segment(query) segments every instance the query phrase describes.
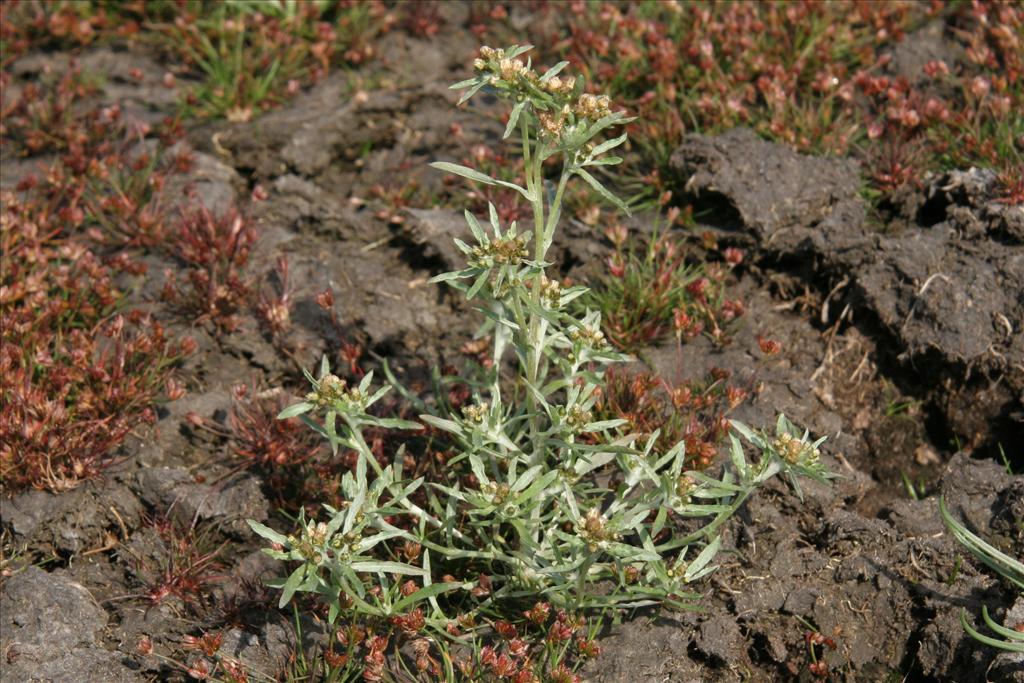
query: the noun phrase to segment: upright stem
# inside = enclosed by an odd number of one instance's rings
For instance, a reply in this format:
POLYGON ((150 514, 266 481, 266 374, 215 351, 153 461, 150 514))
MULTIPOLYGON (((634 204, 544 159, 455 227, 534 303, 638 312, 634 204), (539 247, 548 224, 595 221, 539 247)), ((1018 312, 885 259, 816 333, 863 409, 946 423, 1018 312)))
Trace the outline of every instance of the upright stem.
MULTIPOLYGON (((532 153, 527 120, 523 116, 521 126, 523 141, 524 170, 528 191, 533 198, 535 261, 542 262, 545 254, 544 243, 544 196, 540 159, 532 153)), ((540 316, 530 311, 527 342, 528 348, 526 374, 526 378, 530 385, 536 387, 543 339, 540 316)), ((536 465, 543 460, 544 453, 540 414, 533 392, 527 391, 527 404, 530 415, 529 425, 532 445, 529 466, 536 465)), ((530 296, 536 310, 541 304, 541 282, 543 275, 543 268, 532 279, 530 296)))

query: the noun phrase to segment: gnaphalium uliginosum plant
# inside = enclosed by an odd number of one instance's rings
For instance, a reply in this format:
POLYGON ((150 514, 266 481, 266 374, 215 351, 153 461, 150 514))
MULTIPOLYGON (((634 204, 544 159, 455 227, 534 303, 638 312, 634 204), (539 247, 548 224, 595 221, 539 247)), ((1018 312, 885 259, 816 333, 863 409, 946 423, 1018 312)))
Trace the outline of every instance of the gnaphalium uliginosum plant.
POLYGON ((580 80, 558 77, 566 61, 539 75, 518 57, 530 48, 514 46, 503 50, 481 47, 473 78, 452 87, 467 89, 460 103, 483 89, 513 103, 504 137, 519 131, 526 187, 488 177, 465 166, 438 162, 432 166, 481 183, 508 187, 521 194, 533 209, 533 230, 521 233, 515 223, 503 228, 492 205, 489 234, 469 211, 465 215, 476 245, 455 241, 468 260, 467 268, 437 276, 476 302, 487 320, 478 335, 493 335, 493 367, 472 403, 453 416, 421 415, 423 421, 450 434, 462 452, 448 464, 468 467, 476 483, 430 482, 425 489, 426 510, 409 499, 425 482, 402 480, 401 453, 389 467, 381 468, 362 436, 364 426, 411 427, 416 424, 373 417, 365 411, 388 387, 370 395, 371 374, 356 388, 349 388, 323 365, 306 400, 283 411, 282 417, 299 416, 333 445, 357 452, 357 466, 342 482, 348 506, 338 510, 326 507, 328 522, 300 521, 298 533, 288 537, 252 522, 253 529, 277 545, 270 555, 301 564, 281 582, 283 606, 297 590, 317 592, 329 602, 332 621, 345 607, 367 616, 389 616, 425 606, 429 625, 442 626, 449 621, 438 598, 442 592, 469 589, 473 583, 435 583, 434 565, 465 561, 491 577, 491 592, 476 606, 492 608, 503 598, 543 599, 568 608, 633 607, 662 603, 684 608, 698 597, 685 587, 714 569, 712 561, 721 546, 720 528, 758 486, 778 473, 824 481, 832 476, 818 460, 818 446, 781 415, 771 436, 734 422, 730 458, 718 480, 698 471, 686 471, 683 443, 661 453, 655 449, 657 434, 630 434, 626 420, 594 421, 592 413, 606 365, 628 359, 606 345, 596 311, 574 319, 566 305, 587 291, 581 287, 564 288, 545 274, 567 182, 578 176, 619 209, 628 209, 586 169, 621 162, 607 153, 625 142, 626 134, 596 143, 599 134, 631 121, 604 97, 584 93, 580 80), (703 528, 686 535, 675 533, 669 514, 710 520, 703 528), (549 186, 544 177, 544 161, 558 156, 562 163, 558 181, 549 186), (411 575, 423 584, 418 591, 404 596, 395 587, 411 575), (513 383, 499 376, 510 350, 517 373, 513 383), (412 518, 404 530, 386 521, 396 514, 412 518), (399 550, 410 545, 422 550, 416 564, 399 550), (761 454, 748 462, 741 438, 761 454), (371 595, 369 585, 384 587, 371 595))

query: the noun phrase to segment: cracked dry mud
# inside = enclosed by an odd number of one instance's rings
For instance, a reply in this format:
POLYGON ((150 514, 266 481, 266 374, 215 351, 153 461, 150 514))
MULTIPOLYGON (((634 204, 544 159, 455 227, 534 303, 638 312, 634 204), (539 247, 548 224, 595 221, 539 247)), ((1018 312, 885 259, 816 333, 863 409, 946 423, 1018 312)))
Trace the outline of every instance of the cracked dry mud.
MULTIPOLYGON (((1024 213, 995 202, 988 173, 969 169, 928 180, 923 190, 909 195, 891 226, 874 226, 860 197, 858 169, 852 161, 807 157, 738 129, 717 137, 692 136, 675 152, 678 192, 699 208, 711 208, 708 230, 750 251, 733 287, 747 300, 748 313, 733 343, 720 349, 705 341, 643 350, 642 361, 668 379, 702 376, 711 366, 726 367, 755 394, 735 415, 749 424, 767 424, 779 410, 817 434, 830 436, 822 456, 841 477, 832 487, 807 484, 803 502, 779 481, 753 496, 728 529, 720 569, 702 588, 705 611, 678 615, 639 613, 601 635, 604 654, 586 667, 585 679, 597 682, 661 681, 806 680, 804 621, 836 639, 837 649, 825 655, 836 680, 1023 681, 1023 662, 979 646, 960 630, 960 608, 977 618, 983 603, 1011 622, 1024 605, 968 560, 943 530, 935 497, 908 500, 899 479, 902 472, 945 496, 956 516, 1007 551, 1024 556, 1019 520, 1024 514, 1024 485, 992 457, 997 443, 1020 448, 1024 383, 1024 213), (784 352, 767 360, 757 351, 756 335, 765 332, 781 342, 784 352), (906 413, 886 414, 896 396, 914 405, 906 413), (953 434, 969 435, 959 452, 949 443, 953 434)), ((424 376, 434 365, 456 361, 475 324, 473 313, 428 278, 459 263, 449 239, 465 230, 457 211, 411 208, 400 226, 380 219, 368 189, 382 182, 416 180, 426 195, 441 190, 442 178, 425 167, 429 159, 462 157, 475 142, 497 143, 501 126, 475 113, 456 109, 447 84, 456 80, 475 46, 463 32, 441 41, 424 42, 394 34, 383 47, 394 86, 356 96, 339 74, 250 124, 207 124, 189 134, 199 160, 190 177, 166 189, 173 203, 188 184, 211 206, 243 201, 258 182, 270 196, 250 209, 261 230, 253 272, 265 273, 279 253, 289 255, 295 287, 296 358, 308 366, 339 342, 313 297, 328 285, 339 295, 342 328, 392 364, 402 377, 424 376)), ((201 351, 185 363, 193 387, 184 399, 167 405, 155 427, 126 444, 123 462, 102 478, 60 495, 33 491, 0 501, 3 528, 30 559, 57 558, 6 577, 0 589, 3 665, 0 681, 145 681, 172 675, 133 653, 142 634, 166 651, 197 625, 167 604, 151 606, 128 597, 139 590, 137 562, 166 552, 140 520, 156 508, 212 527, 218 540, 232 543, 217 598, 226 599, 276 572, 242 519, 266 519, 272 510, 257 476, 229 475, 223 443, 203 438, 189 426, 189 412, 225 425, 237 380, 298 387, 294 364, 282 358, 249 318, 241 333, 216 341, 197 330, 201 351)), ((260 671, 285 662, 296 638, 287 617, 243 605, 224 646, 260 671)), ((556 255, 578 277, 599 268, 606 247, 575 223, 561 236, 556 255)), ((172 108, 175 101, 116 77, 99 95, 101 103, 128 102, 142 119, 155 119, 172 108)), ((154 68, 146 55, 93 52, 82 60, 103 69, 154 68)), ((19 79, 32 80, 53 56, 31 54, 13 65, 19 79)), ((24 160, 3 160, 5 187, 32 168, 24 160)), ((132 296, 143 302, 160 289, 158 277, 132 296)), ((171 265, 151 256, 151 274, 171 265)), ((307 642, 318 639, 315 624, 306 625, 307 642)))

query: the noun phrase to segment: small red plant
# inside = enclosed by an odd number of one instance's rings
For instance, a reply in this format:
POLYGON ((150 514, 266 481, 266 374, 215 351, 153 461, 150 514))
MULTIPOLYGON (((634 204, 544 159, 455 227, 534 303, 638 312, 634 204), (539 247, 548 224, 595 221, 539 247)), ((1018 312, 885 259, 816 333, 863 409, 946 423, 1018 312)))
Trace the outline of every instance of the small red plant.
POLYGON ((233 390, 235 401, 230 418, 230 426, 233 452, 238 457, 265 470, 301 465, 312 459, 319 449, 320 443, 310 431, 296 419, 280 420, 276 417, 288 404, 289 398, 280 390, 256 392, 243 385, 238 385, 233 390))
POLYGON ((608 235, 616 249, 607 261, 607 274, 592 284, 593 301, 587 303, 601 310, 603 330, 610 341, 624 351, 635 352, 644 346, 656 343, 674 329, 680 342, 706 333, 718 343, 726 343, 731 339, 728 331, 732 322, 744 313, 743 302, 726 300, 725 284, 729 271, 743 259, 735 248, 724 254, 726 267, 719 263, 704 265, 688 263, 680 243, 666 235, 652 237, 643 244, 625 237, 615 230, 609 230, 608 235))
POLYGON ((251 304, 253 291, 251 281, 246 272, 250 252, 257 237, 256 229, 249 219, 233 207, 218 217, 204 206, 194 210, 184 212, 171 236, 170 250, 186 269, 187 283, 179 284, 173 272, 168 271, 162 297, 192 315, 196 323, 210 323, 217 332, 232 332, 240 327, 239 312, 251 304))
POLYGON ((5 196, 5 209, 0 228, 0 245, 5 256, 0 273, 0 461, 0 474, 5 488, 33 487, 59 491, 75 487, 82 480, 94 477, 113 462, 115 449, 135 426, 155 420, 154 407, 161 396, 180 397, 182 387, 173 380, 172 369, 176 361, 194 350, 194 342, 172 343, 159 323, 141 311, 119 310, 124 297, 112 284, 117 272, 141 272, 140 267, 124 255, 105 261, 78 242, 60 237, 65 225, 63 209, 53 214, 48 203, 5 196))
MULTIPOLYGON (((565 30, 536 40, 583 72, 587 82, 605 82, 611 97, 626 104, 640 119, 631 132, 643 159, 658 169, 641 188, 654 195, 664 191, 670 156, 688 132, 715 134, 744 124, 764 136, 808 152, 842 155, 852 154, 864 160, 865 178, 882 199, 907 183, 916 183, 929 171, 984 165, 1019 178, 1021 169, 1019 112, 1024 105, 1024 61, 1020 38, 1024 14, 1018 2, 938 3, 857 3, 851 6, 834 3, 637 3, 626 5, 580 1, 566 7, 575 15, 565 30), (945 34, 962 49, 963 58, 950 64, 935 60, 924 65, 920 74, 891 74, 892 49, 912 31, 928 22, 942 22, 945 34)), ((503 26, 476 13, 477 31, 497 38, 503 26)), ((636 167, 632 174, 638 179, 645 172, 636 167)))
MULTIPOLYGON (((205 607, 212 584, 224 578, 218 573, 225 567, 219 558, 227 542, 215 545, 212 539, 214 531, 212 526, 195 524, 184 525, 166 515, 158 515, 145 519, 145 525, 153 529, 159 541, 155 560, 139 559, 136 570, 138 577, 147 589, 140 596, 154 606, 172 599, 179 601, 185 608, 194 613, 201 607, 205 607)), ((218 642, 211 638, 205 641, 195 641, 194 644, 208 649, 218 642)))
POLYGON ((510 681, 525 683, 538 683, 542 681, 564 681, 568 683, 578 683, 581 679, 576 672, 586 660, 599 656, 601 650, 593 638, 593 634, 582 617, 558 610, 553 613, 549 603, 538 602, 529 610, 523 613, 524 620, 517 624, 506 621, 495 621, 494 628, 500 639, 478 648, 473 656, 456 660, 456 666, 467 680, 510 681))
POLYGON ((823 658, 826 646, 829 650, 835 650, 837 646, 834 639, 826 636, 815 630, 807 630, 804 635, 804 640, 807 648, 808 656, 807 670, 817 678, 824 680, 829 678, 830 674, 829 666, 823 658))
POLYGON ((256 304, 256 313, 264 329, 271 337, 277 345, 281 345, 286 334, 291 329, 291 313, 292 297, 289 280, 289 266, 287 257, 282 255, 277 260, 276 267, 273 272, 274 280, 273 284, 263 289, 256 304))
POLYGON ((728 371, 716 368, 708 378, 680 383, 674 386, 648 372, 629 372, 611 368, 606 373, 605 386, 597 407, 601 419, 627 419, 632 430, 646 434, 660 430, 659 447, 667 449, 681 440, 685 443, 687 460, 695 470, 709 467, 718 452, 718 447, 729 431, 728 414, 746 399, 747 391, 727 384, 728 371))

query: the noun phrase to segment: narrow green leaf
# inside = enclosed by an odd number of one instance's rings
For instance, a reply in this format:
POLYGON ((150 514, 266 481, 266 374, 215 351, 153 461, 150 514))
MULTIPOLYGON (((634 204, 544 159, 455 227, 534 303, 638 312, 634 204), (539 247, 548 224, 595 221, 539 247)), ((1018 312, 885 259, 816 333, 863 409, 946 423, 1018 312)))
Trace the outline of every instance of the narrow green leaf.
MULTIPOLYGON (((363 538, 355 545, 355 551, 361 554, 365 553, 386 540, 397 537, 408 538, 412 538, 408 533, 400 529, 394 528, 363 538)), ((353 563, 354 568, 356 563, 353 563)))
POLYGON ((594 147, 594 148, 589 155, 591 159, 598 156, 605 152, 615 148, 624 143, 628 139, 628 134, 624 133, 616 138, 608 140, 594 147))
POLYGON ((534 497, 543 490, 547 489, 550 484, 558 478, 559 470, 550 470, 534 482, 524 491, 513 500, 515 504, 520 505, 534 497))
POLYGON ((412 605, 423 600, 429 599, 450 591, 468 589, 466 584, 459 582, 453 582, 449 583, 442 583, 430 584, 399 600, 392 607, 393 612, 399 612, 412 605))
POLYGON ((596 432, 603 431, 607 429, 613 429, 629 423, 629 421, 625 419, 614 419, 608 420, 587 423, 581 430, 585 432, 596 432))
POLYGON ((260 536, 274 543, 282 545, 287 545, 287 538, 283 535, 256 521, 251 519, 246 519, 247 523, 254 532, 260 536))
POLYGON ((997 634, 1009 640, 1024 643, 1024 632, 1002 626, 991 617, 989 613, 986 605, 982 605, 982 613, 983 619, 988 627, 997 634))
POLYGON ((497 181, 488 176, 473 169, 462 165, 446 162, 433 162, 428 165, 434 168, 461 176, 471 180, 489 185, 494 185, 497 181))
POLYGON ((496 238, 501 239, 501 232, 499 218, 496 208, 493 203, 488 202, 489 215, 489 219, 496 238))
POLYGON ((328 617, 328 623, 334 624, 338 617, 340 612, 340 603, 338 599, 330 601, 328 617))
POLYGON ((515 190, 521 194, 527 201, 534 202, 534 196, 524 188, 516 184, 500 180, 495 180, 496 184, 507 188, 515 190))
POLYGON ((530 100, 523 100, 515 105, 511 111, 509 119, 506 128, 504 132, 503 139, 507 139, 515 128, 521 113, 523 109, 530 100))
POLYGON ((974 639, 988 646, 1003 650, 1014 652, 1024 652, 1024 643, 1012 642, 1005 641, 989 637, 979 632, 968 622, 966 614, 966 609, 961 608, 960 619, 963 629, 974 639))
POLYGON ((541 83, 545 83, 564 69, 570 63, 567 61, 561 61, 549 69, 541 76, 540 81, 541 83))
POLYGON ((471 287, 466 293, 466 297, 470 300, 474 298, 488 281, 490 273, 489 269, 481 272, 471 287))
POLYGON ((721 547, 721 536, 716 536, 714 540, 706 546, 688 566, 684 575, 684 580, 688 582, 692 580, 703 569, 707 566, 716 555, 721 547))
POLYGON ((623 157, 613 156, 595 159, 585 162, 582 166, 611 166, 621 164, 623 161, 623 157))
POLYGON ((389 393, 392 387, 390 385, 384 384, 366 400, 365 405, 367 407, 374 404, 382 398, 388 393, 389 393))
POLYGON ((365 395, 369 390, 372 380, 373 374, 373 370, 371 370, 363 377, 358 386, 360 393, 365 395))
POLYGON ((369 424, 390 429, 409 430, 418 430, 422 428, 422 425, 416 422, 395 418, 373 418, 367 421, 369 424))
POLYGON ((462 428, 457 422, 427 414, 422 414, 418 416, 422 421, 430 425, 447 432, 455 434, 462 434, 462 428))
POLYGON ((361 572, 386 573, 404 575, 423 576, 426 574, 425 570, 407 564, 390 561, 366 561, 362 562, 354 562, 350 565, 354 571, 361 572))
POLYGON ((464 214, 467 223, 473 235, 481 245, 487 244, 488 242, 486 235, 479 224, 475 216, 470 211, 465 210, 464 214))
POLYGON ((741 480, 745 480, 748 475, 748 468, 740 441, 733 434, 729 434, 731 445, 730 453, 732 462, 741 480))
POLYGON ((308 416, 308 415, 302 414, 304 415, 299 415, 299 419, 305 424, 324 438, 329 440, 331 438, 323 427, 308 416))
POLYGON ((281 420, 291 418, 309 412, 315 407, 314 404, 307 402, 300 402, 287 407, 278 414, 277 419, 281 420))
POLYGON ((736 420, 730 420, 730 424, 732 428, 748 441, 759 448, 764 448, 764 441, 751 429, 745 424, 736 420))
POLYGON ((624 125, 635 120, 637 117, 625 117, 622 112, 614 112, 594 123, 587 131, 588 138, 591 138, 608 127, 615 125, 624 125))
POLYGON ((581 168, 575 171, 579 175, 605 199, 630 216, 632 215, 628 206, 620 199, 614 195, 595 178, 586 171, 581 168))
POLYGON ((474 85, 461 96, 458 102, 459 106, 467 101, 481 89, 486 85, 486 80, 481 80, 474 85))
POLYGON ((466 278, 474 276, 482 270, 478 268, 469 268, 458 271, 452 271, 440 274, 433 277, 428 281, 431 283, 436 283, 452 281, 466 278))
POLYGON ((524 488, 534 481, 534 480, 544 467, 540 465, 536 465, 521 473, 510 488, 510 494, 516 493, 524 488))
POLYGON ((527 44, 522 46, 512 46, 505 51, 505 55, 507 59, 512 59, 520 55, 533 49, 535 47, 531 44, 527 44))
POLYGON ((287 579, 281 588, 283 592, 279 601, 279 608, 284 608, 290 601, 294 594, 299 588, 306 578, 306 573, 309 565, 303 564, 296 569, 287 579))

